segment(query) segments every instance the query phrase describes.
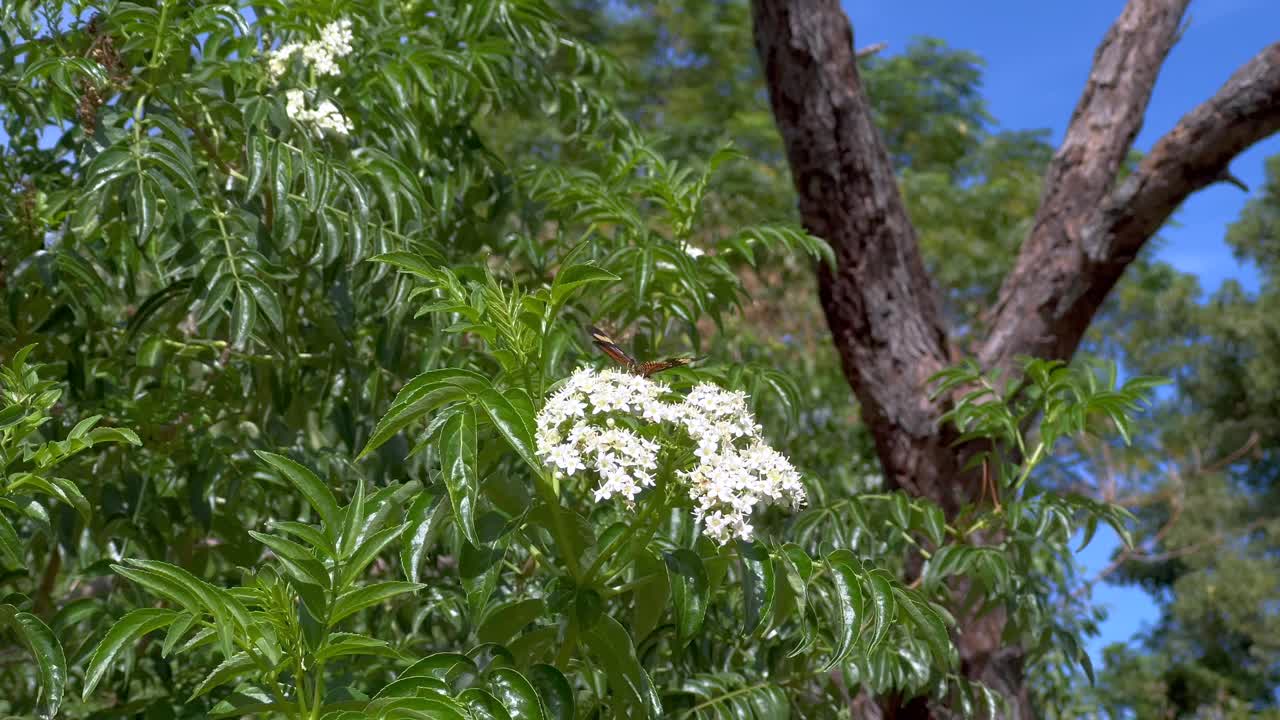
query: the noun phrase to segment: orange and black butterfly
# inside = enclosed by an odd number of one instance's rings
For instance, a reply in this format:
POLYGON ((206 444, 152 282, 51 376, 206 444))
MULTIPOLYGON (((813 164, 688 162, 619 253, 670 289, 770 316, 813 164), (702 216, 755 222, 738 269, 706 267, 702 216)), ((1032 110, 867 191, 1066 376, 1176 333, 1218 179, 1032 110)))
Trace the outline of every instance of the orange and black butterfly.
POLYGON ((641 362, 632 357, 625 351, 608 335, 592 325, 589 329, 594 344, 616 362, 625 367, 629 372, 646 377, 674 368, 687 366, 695 359, 691 357, 683 357, 657 361, 641 362))

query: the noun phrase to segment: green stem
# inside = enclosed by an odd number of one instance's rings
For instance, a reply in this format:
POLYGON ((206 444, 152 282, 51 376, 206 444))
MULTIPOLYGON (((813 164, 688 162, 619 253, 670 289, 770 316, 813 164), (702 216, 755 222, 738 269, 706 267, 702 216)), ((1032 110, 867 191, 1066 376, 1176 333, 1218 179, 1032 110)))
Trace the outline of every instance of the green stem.
POLYGON ((555 662, 555 666, 564 673, 568 673, 568 664, 572 658, 573 652, 576 648, 578 632, 577 620, 570 614, 564 640, 557 655, 555 662))
POLYGON ((771 681, 764 681, 732 691, 703 702, 690 708, 679 717, 683 719, 697 716, 698 712, 703 709, 724 702, 730 698, 776 684, 771 681))
POLYGON ((652 496, 655 501, 646 506, 634 523, 630 525, 612 541, 600 552, 584 575, 588 584, 596 580, 596 574, 602 567, 609 557, 633 537, 636 531, 646 525, 651 515, 659 508, 665 508, 666 504, 664 500, 656 499, 663 497, 661 488, 655 488, 652 496))
POLYGON ((315 681, 313 685, 313 701, 310 716, 311 720, 317 720, 320 716, 320 712, 322 705, 322 697, 324 690, 323 662, 317 662, 315 669, 315 681))
POLYGON ((303 720, 310 716, 306 700, 305 684, 304 682, 305 676, 302 665, 302 657, 295 655, 294 660, 295 685, 299 710, 298 719, 303 720))
POLYGON ((1039 463, 1044 453, 1045 449, 1044 443, 1037 443, 1032 455, 1023 464, 1023 468, 1014 486, 1015 489, 1021 487, 1029 477, 1030 473, 1039 463))
POLYGON ((649 583, 662 576, 656 573, 629 582, 614 588, 608 588, 601 592, 602 597, 607 598, 612 598, 630 591, 649 583))
POLYGON ((161 0, 161 10, 153 45, 152 54, 148 67, 153 69, 159 66, 160 53, 162 41, 167 33, 167 16, 169 8, 169 3, 165 0, 161 0))

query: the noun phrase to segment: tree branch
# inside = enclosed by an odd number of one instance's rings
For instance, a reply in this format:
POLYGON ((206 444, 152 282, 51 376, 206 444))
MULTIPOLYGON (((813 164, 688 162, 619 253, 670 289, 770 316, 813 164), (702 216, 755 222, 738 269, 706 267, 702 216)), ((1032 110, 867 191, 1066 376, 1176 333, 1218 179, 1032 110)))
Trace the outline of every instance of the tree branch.
POLYGON ((1132 0, 1100 47, 1084 93, 1046 177, 1046 190, 1030 235, 1000 293, 991 332, 978 356, 985 367, 1002 366, 1020 354, 1059 359, 1069 358, 1112 287, 1145 244, 1191 193, 1229 177, 1228 162, 1246 148, 1280 129, 1280 43, 1267 48, 1233 75, 1215 96, 1186 115, 1158 143, 1130 177, 1117 187, 1114 180, 1138 130, 1155 82, 1156 71, 1174 42, 1187 0, 1132 0))
POLYGON ((933 497, 926 487, 948 469, 929 467, 940 446, 935 420, 940 412, 923 391, 927 378, 948 363, 947 343, 936 295, 925 268, 885 145, 873 121, 870 106, 857 69, 851 27, 837 0, 756 0, 752 3, 756 46, 763 65, 773 112, 785 144, 804 224, 810 232, 825 239, 835 251, 836 267, 819 269, 820 295, 846 375, 861 404, 863 416, 874 435, 885 474, 890 483, 933 497))

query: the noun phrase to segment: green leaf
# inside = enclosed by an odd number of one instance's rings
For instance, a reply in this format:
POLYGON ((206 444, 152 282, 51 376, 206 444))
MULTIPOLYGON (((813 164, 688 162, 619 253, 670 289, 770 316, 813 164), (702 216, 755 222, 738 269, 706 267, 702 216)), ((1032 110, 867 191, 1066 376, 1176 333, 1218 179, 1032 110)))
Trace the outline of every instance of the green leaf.
POLYGON ((476 632, 476 637, 482 642, 489 642, 505 645, 525 627, 543 614, 546 609, 544 600, 538 598, 530 598, 522 600, 513 600, 494 607, 481 622, 476 632))
POLYGON ((471 616, 476 619, 480 618, 485 607, 497 586, 506 552, 510 540, 509 536, 498 539, 493 545, 482 545, 478 547, 464 542, 459 552, 458 571, 471 616))
POLYGON ((576 713, 574 693, 565 676, 553 666, 545 664, 533 664, 526 673, 529 682, 534 686, 541 700, 544 713, 548 720, 574 720, 576 713))
POLYGON ((427 586, 421 584, 399 581, 389 581, 355 589, 347 592, 338 597, 330 614, 329 624, 330 628, 349 615, 404 593, 415 592, 427 586))
POLYGON ((331 580, 328 572, 323 563, 318 560, 309 549, 295 542, 272 535, 249 531, 249 535, 271 549, 277 558, 291 575, 301 581, 323 587, 329 587, 331 580))
POLYGON ((170 609, 140 608, 130 612, 115 623, 96 647, 86 667, 82 699, 87 700, 121 649, 149 632, 166 627, 178 618, 179 613, 170 609))
POLYGON ((257 310, 256 302, 251 294, 242 287, 238 287, 233 300, 230 330, 230 340, 232 347, 239 348, 243 347, 253 329, 254 321, 257 310))
POLYGON ((428 656, 414 663, 399 674, 398 679, 420 676, 437 678, 449 683, 462 674, 478 675, 479 670, 475 662, 470 658, 460 653, 450 652, 439 652, 428 656))
POLYGON ((42 720, 50 720, 57 716, 66 689, 67 665, 63 650, 48 626, 34 614, 18 611, 13 605, 1 605, 0 610, 0 627, 7 625, 31 651, 35 660, 35 679, 38 687, 37 714, 42 720))
POLYGON ((390 658, 400 658, 400 653, 390 646, 387 641, 350 633, 335 633, 328 636, 327 645, 318 651, 315 655, 316 660, 325 661, 338 657, 354 655, 375 656, 390 658))
POLYGON ((259 190, 266 171, 268 156, 268 150, 266 146, 267 139, 260 135, 253 135, 246 144, 246 149, 249 173, 247 179, 244 200, 249 201, 259 190))
POLYGON ((936 611, 925 601, 908 593, 904 588, 894 587, 893 592, 900 611, 899 619, 908 621, 921 634, 933 653, 935 662, 950 667, 951 651, 950 637, 946 625, 936 611))
POLYGON ((848 550, 838 550, 827 556, 827 564, 833 582, 837 606, 834 621, 834 646, 827 664, 822 671, 825 672, 843 661, 853 649, 860 634, 864 611, 863 595, 856 568, 857 559, 848 550))
POLYGON ((407 523, 398 526, 384 529, 364 539, 359 545, 351 557, 343 563, 340 581, 343 588, 349 586, 382 551, 391 543, 398 539, 408 527, 407 523))
POLYGON ((662 711, 661 701, 648 675, 639 661, 631 638, 621 624, 608 615, 602 615, 593 627, 583 632, 582 636, 590 650, 604 668, 614 697, 635 708, 642 717, 655 718, 661 717, 662 711))
MULTIPOLYGON (((695 637, 702 627, 709 597, 709 585, 707 575, 701 557, 696 553, 686 548, 680 548, 664 555, 671 591, 671 598, 676 617, 677 636, 682 645, 695 637)), ((760 610, 757 604, 756 611, 760 610)))
POLYGON ((542 473, 543 465, 536 457, 532 416, 518 409, 503 395, 491 387, 481 392, 478 397, 480 404, 497 430, 523 460, 537 473, 542 473))
POLYGON ((479 688, 468 688, 457 696, 457 700, 466 706, 475 720, 512 720, 511 715, 501 701, 490 692, 479 688))
POLYGON ((489 688, 513 717, 523 720, 544 720, 545 717, 539 697, 532 684, 522 675, 514 669, 503 667, 490 672, 488 676, 489 688))
POLYGON ((254 624, 243 604, 228 592, 197 578, 182 568, 166 563, 148 560, 125 559, 126 566, 112 565, 114 570, 181 604, 191 612, 208 612, 212 614, 225 658, 233 654, 233 646, 236 633, 246 633, 254 624))
POLYGON ((326 484, 322 481, 309 469, 283 456, 263 451, 255 451, 258 456, 276 469, 300 492, 322 520, 327 537, 336 539, 335 534, 341 526, 341 513, 335 497, 326 484))
POLYGON ((246 277, 241 292, 248 290, 256 304, 258 309, 267 320, 274 332, 282 334, 285 330, 285 322, 278 295, 274 289, 270 287, 260 279, 256 277, 246 277))
POLYGON ((311 525, 294 521, 272 521, 267 524, 270 529, 279 530, 309 543, 316 550, 329 558, 336 558, 337 552, 332 540, 324 535, 322 531, 311 525))
POLYGON ((441 431, 439 450, 442 474, 454 513, 454 520, 468 542, 477 546, 482 544, 476 533, 474 516, 479 488, 477 473, 476 440, 476 417, 474 409, 468 406, 447 421, 441 431))
POLYGON ((167 658, 177 644, 197 621, 199 616, 196 614, 188 612, 171 624, 162 645, 161 656, 167 658))
POLYGON ((255 667, 254 660, 246 653, 242 652, 236 654, 222 662, 211 671, 200 683, 189 698, 189 702, 217 687, 233 680, 255 667))
POLYGON ((0 512, 0 563, 9 568, 19 568, 23 566, 24 545, 19 541, 16 530, 4 514, 0 512))
POLYGON ((469 720, 466 708, 451 699, 437 695, 430 697, 412 697, 391 699, 378 706, 375 717, 390 720, 469 720))
POLYGON ((346 507, 341 511, 342 521, 341 529, 338 535, 338 542, 339 558, 345 559, 351 555, 355 550, 357 539, 365 529, 365 485, 363 479, 359 478, 356 482, 355 494, 346 507))
POLYGON ((446 404, 463 400, 472 392, 477 393, 490 386, 489 379, 472 371, 455 368, 444 368, 424 373, 414 378, 400 390, 388 411, 378 422, 370 438, 357 459, 362 458, 382 445, 406 426, 446 404))
POLYGON ((744 595, 744 633, 750 635, 755 632, 770 615, 776 590, 772 559, 761 545, 738 541, 738 552, 742 565, 742 579, 744 595))
POLYGON ((450 515, 450 506, 448 502, 442 502, 440 497, 423 491, 415 499, 406 515, 406 523, 410 529, 408 541, 401 545, 401 564, 409 582, 416 582, 420 580, 421 565, 435 539, 436 534, 450 515))
POLYGON ((137 567, 132 565, 113 565, 112 569, 118 574, 156 594, 180 606, 189 613, 198 615, 210 610, 204 594, 197 583, 184 582, 183 578, 170 573, 159 572, 143 567, 137 567))
POLYGON ((575 264, 561 269, 556 275, 553 281, 551 295, 551 305, 552 311, 558 310, 573 292, 588 284, 602 282, 615 282, 621 280, 618 276, 594 265, 584 264, 575 264))
POLYGON ((937 546, 941 546, 945 539, 945 520, 942 509, 933 503, 926 502, 923 506, 923 523, 925 531, 931 541, 937 546))
POLYGON ((883 570, 874 570, 866 577, 869 594, 869 609, 871 613, 873 626, 872 638, 868 645, 868 650, 873 650, 885 639, 892 623, 897 617, 896 605, 891 581, 883 570))
POLYGON ((403 272, 415 275, 419 277, 434 281, 437 276, 438 267, 430 263, 427 258, 413 253, 399 252, 384 253, 371 257, 368 261, 388 264, 403 272))
POLYGON ((633 590, 632 605, 634 609, 632 628, 635 635, 642 642, 658 627, 669 604, 673 603, 667 563, 664 559, 647 549, 639 550, 634 566, 635 582, 641 583, 633 590), (645 578, 651 579, 645 582, 645 578))
POLYGON ((141 245, 147 241, 156 226, 157 198, 154 190, 149 182, 140 176, 134 186, 132 202, 138 218, 138 227, 137 242, 141 245))

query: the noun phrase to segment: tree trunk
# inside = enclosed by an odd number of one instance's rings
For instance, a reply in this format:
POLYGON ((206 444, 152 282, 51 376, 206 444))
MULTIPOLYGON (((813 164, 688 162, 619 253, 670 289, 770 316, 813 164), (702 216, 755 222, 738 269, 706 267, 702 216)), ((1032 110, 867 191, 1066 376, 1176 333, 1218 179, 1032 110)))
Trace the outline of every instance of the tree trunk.
MULTIPOLYGON (((851 26, 835 0, 752 0, 755 37, 775 119, 783 138, 804 226, 833 246, 837 265, 818 269, 820 297, 847 378, 873 436, 888 486, 937 502, 950 516, 979 498, 982 483, 975 473, 960 473, 970 449, 954 447, 955 431, 938 420, 949 407, 947 398, 931 399, 925 382, 953 356, 933 286, 857 70, 851 26)), ((1159 69, 1178 35, 1187 0, 1131 0, 1099 46, 1090 75, 1062 145, 1051 163, 1035 224, 1003 286, 978 358, 987 369, 1007 366, 1017 355, 1069 359, 1110 289, 1149 238, 1190 193, 1226 177, 1229 160, 1250 145, 1280 129, 1280 43, 1269 47, 1238 71, 1216 95, 1183 118, 1119 188, 1114 182, 1141 124, 1159 69)), ((959 617, 955 638, 963 674, 1005 695, 1014 718, 1034 718, 1024 675, 1023 649, 1002 643, 1006 612, 998 608, 981 616, 959 617)), ((948 717, 951 713, 918 700, 885 698, 878 705, 882 717, 948 717)))

